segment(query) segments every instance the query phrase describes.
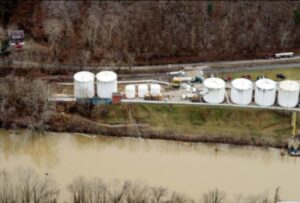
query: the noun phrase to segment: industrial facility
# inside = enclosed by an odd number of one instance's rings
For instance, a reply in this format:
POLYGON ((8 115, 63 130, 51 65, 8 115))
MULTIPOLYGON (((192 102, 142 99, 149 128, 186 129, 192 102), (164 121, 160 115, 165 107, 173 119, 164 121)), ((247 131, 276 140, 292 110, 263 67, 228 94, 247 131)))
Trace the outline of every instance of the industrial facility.
POLYGON ((94 104, 114 104, 123 102, 126 103, 140 103, 144 101, 148 103, 167 103, 186 104, 227 105, 242 107, 254 107, 265 108, 274 107, 288 109, 296 109, 299 104, 299 98, 300 86, 297 81, 288 80, 284 80, 277 82, 271 79, 263 77, 259 78, 254 82, 247 78, 237 78, 230 81, 226 81, 218 77, 204 77, 203 73, 197 74, 194 78, 179 71, 180 75, 168 74, 170 78, 169 82, 157 80, 124 80, 118 81, 118 76, 115 72, 109 71, 102 71, 96 74, 87 71, 75 72, 73 86, 74 86, 73 95, 69 97, 75 100, 90 100, 94 104))

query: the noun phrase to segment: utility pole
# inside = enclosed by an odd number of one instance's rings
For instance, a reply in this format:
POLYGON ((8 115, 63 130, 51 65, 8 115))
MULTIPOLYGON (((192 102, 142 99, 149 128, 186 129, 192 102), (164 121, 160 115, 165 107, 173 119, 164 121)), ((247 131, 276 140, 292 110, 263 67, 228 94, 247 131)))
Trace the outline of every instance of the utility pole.
POLYGON ((294 111, 292 113, 292 123, 291 121, 292 129, 292 137, 294 138, 296 135, 296 127, 297 123, 296 125, 297 117, 297 113, 298 112, 294 111))

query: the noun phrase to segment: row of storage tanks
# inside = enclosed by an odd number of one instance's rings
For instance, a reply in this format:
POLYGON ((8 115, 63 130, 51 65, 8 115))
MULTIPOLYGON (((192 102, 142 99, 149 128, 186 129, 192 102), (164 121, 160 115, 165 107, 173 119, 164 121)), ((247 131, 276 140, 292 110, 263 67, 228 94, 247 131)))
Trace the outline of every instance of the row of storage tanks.
MULTIPOLYGON (((95 78, 95 74, 92 73, 87 71, 80 71, 82 72, 77 72, 74 76, 74 96, 77 98, 91 98, 95 96, 95 86, 94 88, 95 78)), ((114 92, 117 92, 117 74, 111 71, 100 71, 96 76, 97 83, 96 87, 97 91, 97 96, 101 98, 107 99, 111 99, 114 92)))
MULTIPOLYGON (((253 89, 255 89, 254 94, 254 101, 257 105, 264 106, 271 106, 275 104, 276 100, 277 85, 275 81, 265 78, 257 80, 255 84, 250 80, 243 78, 239 78, 231 81, 231 92, 230 96, 232 102, 236 104, 242 105, 246 105, 251 103, 253 98, 253 89)), ((300 87, 298 82, 290 80, 286 80, 280 82, 278 86, 278 94, 277 98, 279 106, 290 108, 297 106, 299 99, 299 95, 300 87)), ((217 104, 223 102, 225 98, 225 81, 219 78, 212 77, 205 80, 203 84, 207 91, 203 96, 204 101, 208 103, 213 103, 217 104)))
POLYGON ((149 85, 145 84, 141 84, 137 85, 137 91, 136 90, 136 86, 132 84, 125 86, 125 94, 126 98, 131 99, 135 98, 137 96, 141 98, 143 98, 147 95, 156 96, 160 96, 161 94, 161 86, 158 84, 150 84, 150 91, 149 89, 149 85), (135 93, 137 92, 137 94, 135 93))
MULTIPOLYGON (((95 96, 95 90, 94 86, 95 80, 95 76, 93 73, 86 71, 77 72, 74 76, 74 96, 77 98, 91 98, 95 96)), ((96 87, 97 91, 97 96, 101 98, 107 99, 111 99, 113 93, 118 91, 117 84, 117 76, 115 72, 109 71, 101 71, 96 76, 97 83, 96 87)), ((126 98, 131 99, 136 97, 136 96, 143 98, 149 94, 152 96, 159 96, 161 93, 161 86, 158 84, 150 84, 150 91, 148 84, 141 84, 137 85, 137 95, 136 94, 136 86, 131 84, 125 86, 125 92, 126 98)))

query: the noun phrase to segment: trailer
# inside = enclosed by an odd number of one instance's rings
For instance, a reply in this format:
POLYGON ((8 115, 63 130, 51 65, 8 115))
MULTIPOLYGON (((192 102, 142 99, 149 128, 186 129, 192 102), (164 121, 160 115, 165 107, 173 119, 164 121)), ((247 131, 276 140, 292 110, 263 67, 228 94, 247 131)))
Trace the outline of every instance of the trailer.
POLYGON ((294 56, 294 52, 283 52, 281 53, 277 53, 274 55, 276 59, 277 58, 282 58, 293 57, 294 56))

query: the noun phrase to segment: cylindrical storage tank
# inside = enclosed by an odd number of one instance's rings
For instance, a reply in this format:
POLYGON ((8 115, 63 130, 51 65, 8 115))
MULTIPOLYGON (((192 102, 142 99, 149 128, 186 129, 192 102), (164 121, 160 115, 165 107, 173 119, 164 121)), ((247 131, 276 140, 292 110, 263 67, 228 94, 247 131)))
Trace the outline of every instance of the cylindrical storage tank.
POLYGON ((185 87, 186 91, 191 91, 191 85, 186 85, 186 89, 185 87))
POLYGON ((90 98, 94 97, 95 93, 95 89, 94 84, 95 75, 93 73, 86 71, 80 71, 82 72, 77 72, 74 76, 74 97, 77 98, 90 98))
POLYGON ((153 96, 159 96, 161 92, 161 86, 158 84, 151 84, 150 87, 150 94, 153 96))
POLYGON ((101 98, 105 98, 110 99, 112 98, 112 94, 113 92, 117 92, 117 74, 111 71, 101 71, 96 75, 97 81, 97 96, 101 98))
POLYGON ((125 92, 126 98, 130 99, 135 98, 136 93, 135 86, 136 85, 126 85, 125 88, 125 92))
POLYGON ((139 86, 138 84, 138 97, 143 98, 144 98, 145 95, 148 94, 148 85, 144 84, 140 84, 139 86))
POLYGON ((257 81, 256 80, 255 87, 255 102, 257 105, 264 106, 270 106, 274 105, 276 96, 276 84, 273 80, 264 78, 257 81))
POLYGON ((209 78, 205 79, 203 83, 206 89, 207 89, 207 93, 203 96, 204 101, 208 103, 218 104, 223 102, 225 97, 225 81, 219 78, 217 78, 211 77, 213 78, 209 78))
POLYGON ((236 104, 242 105, 246 105, 251 103, 253 95, 253 85, 252 81, 249 80, 244 78, 239 78, 234 80, 233 80, 231 84, 231 101, 236 104))
POLYGON ((300 88, 299 83, 295 82, 297 81, 286 80, 279 83, 278 98, 278 104, 283 107, 291 108, 297 106, 297 105, 299 101, 299 94, 300 88))

